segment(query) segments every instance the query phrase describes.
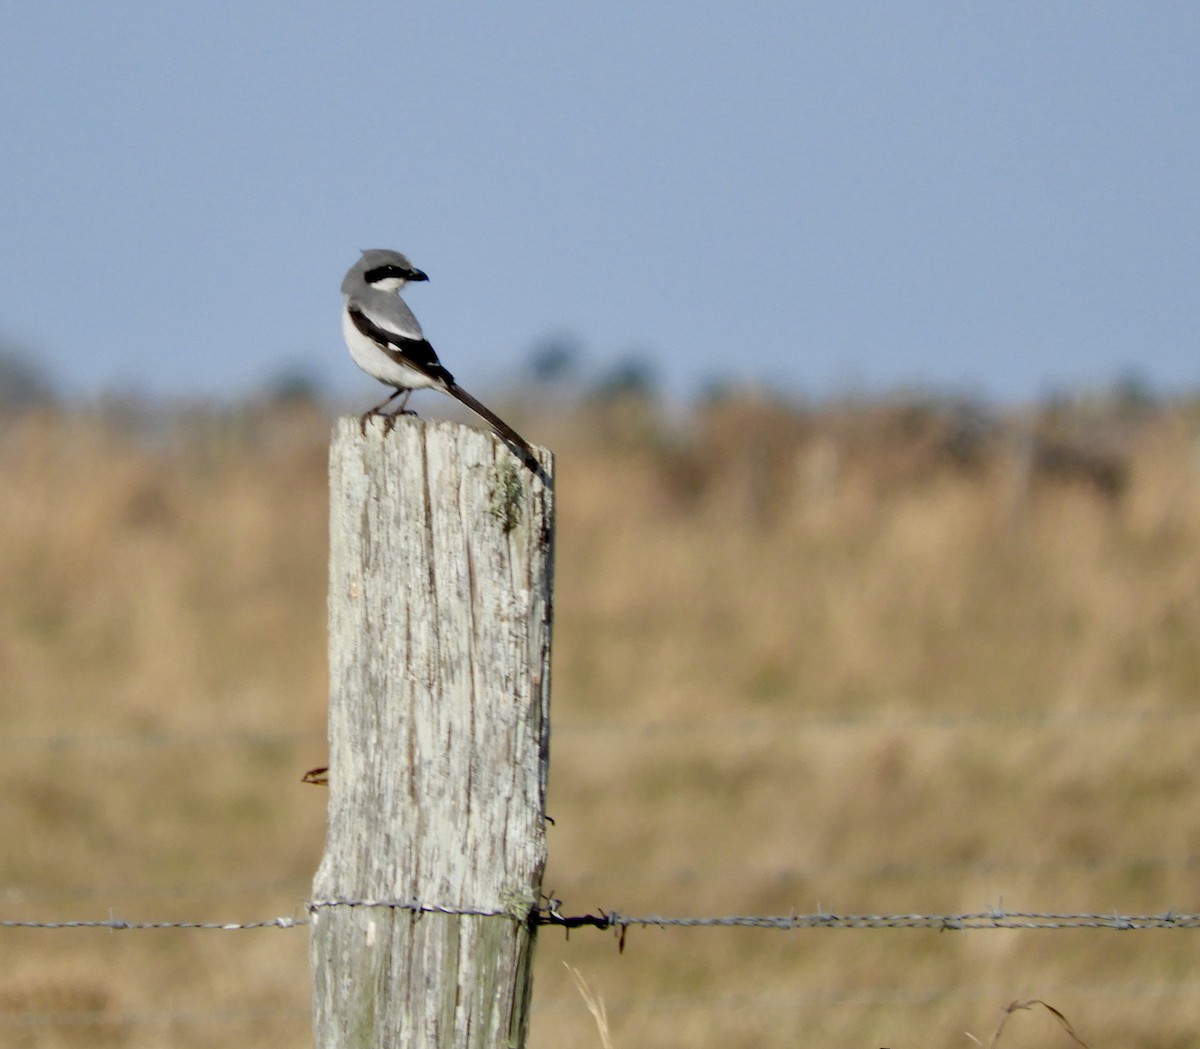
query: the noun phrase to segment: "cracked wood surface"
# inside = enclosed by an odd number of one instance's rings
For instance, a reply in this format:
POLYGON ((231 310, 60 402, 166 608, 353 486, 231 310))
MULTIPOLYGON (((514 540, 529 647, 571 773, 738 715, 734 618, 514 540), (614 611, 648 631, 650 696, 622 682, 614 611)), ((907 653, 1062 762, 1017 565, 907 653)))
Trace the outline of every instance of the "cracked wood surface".
POLYGON ((357 418, 337 423, 330 452, 329 733, 329 805, 326 850, 314 881, 313 900, 394 901, 505 913, 498 916, 420 914, 388 908, 342 906, 315 910, 311 946, 314 981, 314 1043, 317 1049, 522 1046, 525 1040, 534 931, 523 919, 537 902, 545 860, 544 801, 547 766, 553 510, 550 454, 537 449, 543 472, 535 477, 494 436, 458 424, 401 418, 390 433, 374 418, 361 434, 357 418))

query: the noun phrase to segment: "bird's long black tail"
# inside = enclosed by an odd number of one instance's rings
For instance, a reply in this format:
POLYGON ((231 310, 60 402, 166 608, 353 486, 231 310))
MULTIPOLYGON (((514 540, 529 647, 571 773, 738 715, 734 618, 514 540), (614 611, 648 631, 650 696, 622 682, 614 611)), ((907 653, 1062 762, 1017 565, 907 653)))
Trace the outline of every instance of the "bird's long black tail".
POLYGON ((490 425, 495 432, 518 456, 527 468, 536 473, 540 473, 540 465, 528 443, 510 426, 484 405, 456 384, 451 383, 446 387, 448 392, 490 425))

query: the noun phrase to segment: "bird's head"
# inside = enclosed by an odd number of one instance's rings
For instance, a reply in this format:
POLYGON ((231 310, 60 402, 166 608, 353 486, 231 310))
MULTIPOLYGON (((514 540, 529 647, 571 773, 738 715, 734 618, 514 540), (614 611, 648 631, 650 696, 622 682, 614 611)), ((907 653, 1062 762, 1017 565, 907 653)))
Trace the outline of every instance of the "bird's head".
POLYGON ((406 256, 399 252, 388 249, 368 249, 363 252, 361 257, 348 273, 341 287, 344 293, 348 292, 347 285, 359 278, 372 288, 387 292, 397 292, 409 282, 429 280, 428 276, 412 264, 406 256))

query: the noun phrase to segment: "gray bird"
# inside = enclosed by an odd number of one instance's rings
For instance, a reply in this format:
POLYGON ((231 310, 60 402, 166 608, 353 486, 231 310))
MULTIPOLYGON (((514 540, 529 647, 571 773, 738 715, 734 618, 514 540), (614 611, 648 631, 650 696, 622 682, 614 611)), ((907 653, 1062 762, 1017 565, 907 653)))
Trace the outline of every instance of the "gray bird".
POLYGON ((405 255, 389 249, 370 249, 349 269, 341 285, 344 302, 342 321, 344 338, 352 358, 362 370, 394 390, 385 400, 361 416, 360 425, 364 432, 367 418, 382 413, 390 430, 398 414, 402 414, 413 389, 434 388, 454 397, 483 419, 531 471, 539 471, 539 465, 528 443, 512 428, 457 384, 451 373, 443 367, 430 343, 425 339, 420 324, 398 292, 410 281, 428 281, 427 275, 413 265, 405 255), (399 396, 401 402, 390 414, 380 411, 399 396))

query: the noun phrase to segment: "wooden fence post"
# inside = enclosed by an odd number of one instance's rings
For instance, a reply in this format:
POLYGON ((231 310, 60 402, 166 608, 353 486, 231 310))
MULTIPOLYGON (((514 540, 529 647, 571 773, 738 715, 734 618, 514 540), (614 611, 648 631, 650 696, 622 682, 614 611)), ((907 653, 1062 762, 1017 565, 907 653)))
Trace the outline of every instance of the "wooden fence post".
POLYGON ((537 478, 491 435, 461 425, 401 418, 390 433, 374 418, 361 435, 357 419, 340 419, 335 429, 330 455, 329 728, 329 803, 326 851, 314 880, 311 941, 315 1049, 493 1049, 525 1045, 535 927, 530 917, 538 902, 545 860, 544 803, 547 764, 553 508, 549 453, 539 452, 545 468, 537 478))

